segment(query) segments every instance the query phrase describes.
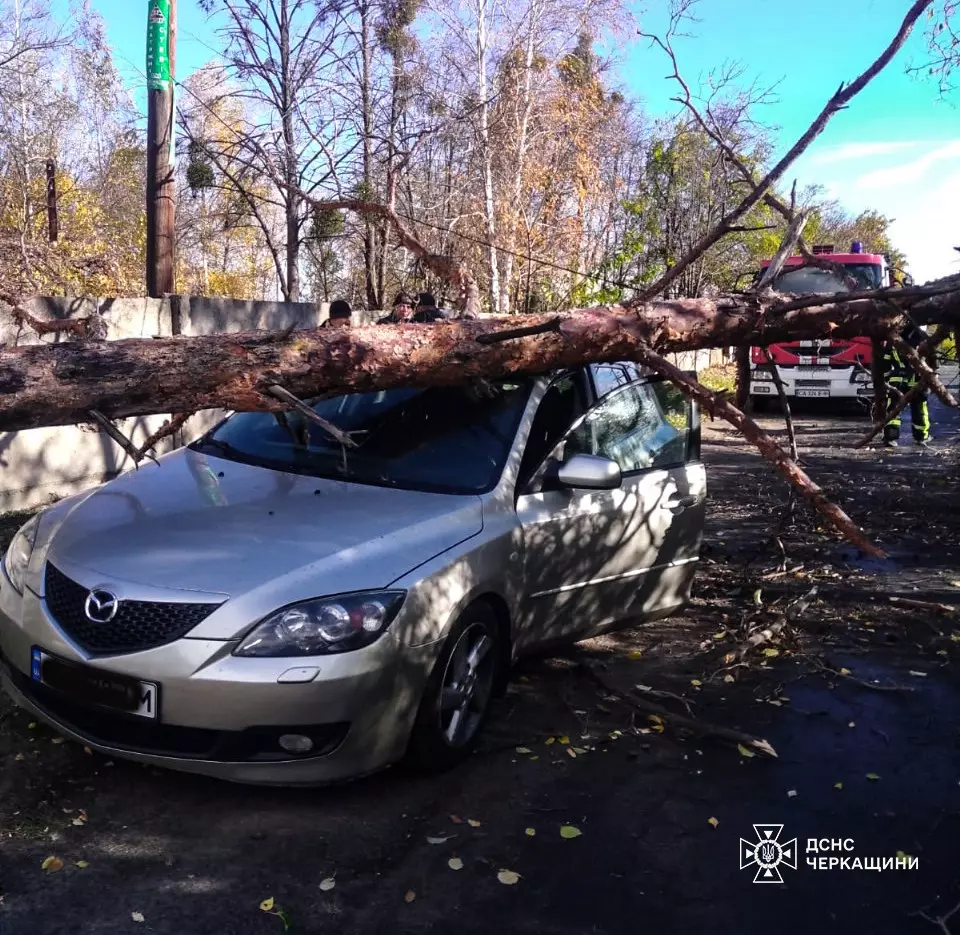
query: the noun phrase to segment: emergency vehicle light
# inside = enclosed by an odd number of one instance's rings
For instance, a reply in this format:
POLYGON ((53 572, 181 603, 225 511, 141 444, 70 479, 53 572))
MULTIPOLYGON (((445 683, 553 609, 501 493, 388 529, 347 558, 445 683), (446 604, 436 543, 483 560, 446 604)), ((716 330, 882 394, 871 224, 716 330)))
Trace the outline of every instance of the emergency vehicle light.
POLYGON ((863 251, 863 244, 859 241, 853 241, 851 245, 850 252, 852 254, 861 254, 863 251))

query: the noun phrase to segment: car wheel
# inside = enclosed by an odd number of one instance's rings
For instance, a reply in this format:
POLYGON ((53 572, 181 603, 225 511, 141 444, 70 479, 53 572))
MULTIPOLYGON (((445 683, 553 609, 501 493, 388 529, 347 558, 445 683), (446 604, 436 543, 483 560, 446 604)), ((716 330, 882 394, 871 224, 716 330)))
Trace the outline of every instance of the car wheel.
POLYGON ((439 771, 450 768, 464 759, 473 749, 489 713, 502 665, 502 652, 500 628, 494 611, 486 603, 477 603, 466 609, 448 636, 423 694, 407 752, 407 763, 418 770, 439 771))

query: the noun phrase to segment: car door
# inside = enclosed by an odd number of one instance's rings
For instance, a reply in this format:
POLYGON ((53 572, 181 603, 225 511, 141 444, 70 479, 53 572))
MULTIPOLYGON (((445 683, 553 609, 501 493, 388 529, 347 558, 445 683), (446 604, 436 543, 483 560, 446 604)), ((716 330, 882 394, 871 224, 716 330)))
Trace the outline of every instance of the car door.
POLYGON ((635 380, 624 386, 618 373, 611 390, 571 427, 518 494, 517 511, 523 579, 522 620, 517 642, 521 648, 593 634, 625 622, 668 614, 687 601, 699 550, 705 510, 705 473, 699 459, 698 411, 673 385, 661 380, 635 380), (551 466, 575 454, 599 455, 616 461, 622 472, 622 484, 614 490, 565 490, 550 482, 551 466))

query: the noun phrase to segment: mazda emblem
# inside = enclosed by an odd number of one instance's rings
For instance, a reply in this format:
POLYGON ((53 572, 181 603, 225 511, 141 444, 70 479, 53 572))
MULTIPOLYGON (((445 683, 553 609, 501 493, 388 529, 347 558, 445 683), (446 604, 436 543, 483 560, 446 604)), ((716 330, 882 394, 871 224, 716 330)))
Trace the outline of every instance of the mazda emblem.
POLYGON ((112 592, 102 589, 95 589, 90 591, 86 599, 84 607, 85 615, 93 623, 107 623, 113 620, 119 609, 119 599, 112 592))

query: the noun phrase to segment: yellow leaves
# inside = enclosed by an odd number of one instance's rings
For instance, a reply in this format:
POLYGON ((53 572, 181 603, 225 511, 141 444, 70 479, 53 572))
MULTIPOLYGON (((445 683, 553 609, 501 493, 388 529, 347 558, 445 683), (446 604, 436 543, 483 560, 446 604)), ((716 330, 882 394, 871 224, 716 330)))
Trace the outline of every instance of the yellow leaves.
POLYGON ((261 911, 266 912, 271 912, 274 908, 275 902, 273 897, 269 897, 261 902, 259 907, 261 911))
POLYGON ((582 832, 576 826, 570 825, 565 825, 560 827, 560 837, 566 839, 573 839, 581 836, 582 832))
POLYGON ((467 822, 470 827, 476 828, 480 827, 482 823, 478 820, 472 819, 467 819, 467 822))
POLYGON ((951 640, 954 642, 960 643, 960 632, 951 632, 951 640))
POLYGON ((412 890, 408 890, 405 894, 404 901, 409 904, 416 900, 416 893, 412 890))
POLYGON ((723 639, 726 635, 726 631, 721 631, 712 635, 712 639, 716 641, 723 639))
POLYGON ((512 870, 506 869, 500 869, 497 875, 497 878, 500 883, 504 885, 514 885, 518 883, 520 879, 520 875, 512 870))
POLYGON ((768 658, 771 658, 779 656, 781 650, 774 648, 768 647, 763 650, 763 655, 768 658))
POLYGON ((718 819, 714 817, 710 817, 707 821, 715 830, 718 827, 719 823, 718 819))
POLYGON ((738 742, 737 747, 738 751, 743 757, 748 758, 753 758, 756 754, 751 750, 742 744, 738 742))
POLYGON ((528 748, 523 746, 515 747, 515 752, 519 754, 530 754, 532 751, 528 748))
POLYGON ((643 656, 643 650, 633 650, 628 653, 628 659, 634 660, 639 659, 643 656))
POLYGON ((837 790, 842 790, 843 788, 843 782, 841 781, 837 781, 839 782, 834 783, 833 788, 837 790))
POLYGON ((871 781, 878 781, 881 777, 877 774, 873 772, 866 773, 866 778, 871 781))
POLYGON ((463 869, 464 864, 462 859, 458 857, 453 857, 448 860, 447 864, 450 869, 456 871, 463 869))
POLYGON ((842 676, 847 676, 851 675, 851 670, 848 668, 844 668, 839 669, 839 674, 842 676))
POLYGON ((525 834, 530 837, 536 836, 536 830, 530 826, 525 829, 525 834))
POLYGON ((694 687, 698 687, 702 686, 702 681, 698 679, 691 679, 690 684, 694 687))
POLYGON ((559 743, 565 745, 570 744, 570 737, 565 735, 558 738, 559 743))
POLYGON ((652 725, 650 729, 657 733, 663 733, 664 729, 664 720, 660 715, 654 714, 647 715, 647 720, 652 725))
MULTIPOLYGON (((263 900, 259 905, 260 911, 276 916, 280 919, 284 927, 284 931, 289 930, 290 925, 287 913, 281 908, 276 906, 274 898, 272 896, 263 900)), ((144 921, 141 913, 134 913, 134 921, 144 921), (136 919, 139 914, 140 918, 136 919)))
POLYGON ((41 868, 44 872, 51 873, 56 873, 63 869, 64 863, 59 857, 53 856, 49 856, 42 863, 41 868))
POLYGON ((552 736, 551 736, 546 739, 545 744, 548 745, 554 744, 556 742, 556 738, 552 736))
POLYGON ((77 860, 74 865, 79 869, 86 869, 89 865, 88 861, 82 860, 77 860))
POLYGON ((319 889, 323 892, 328 892, 334 889, 336 885, 335 877, 329 877, 322 880, 319 885, 319 889))

